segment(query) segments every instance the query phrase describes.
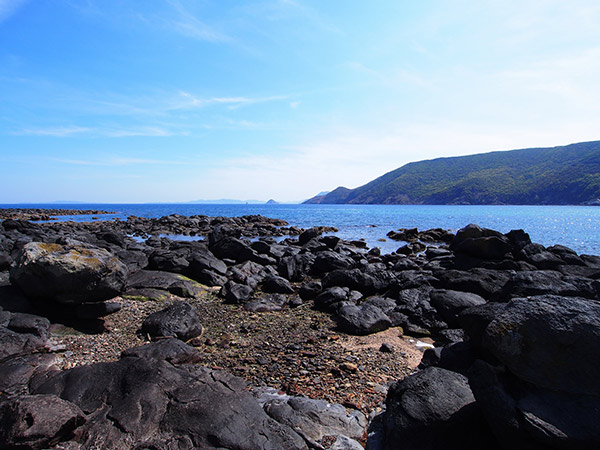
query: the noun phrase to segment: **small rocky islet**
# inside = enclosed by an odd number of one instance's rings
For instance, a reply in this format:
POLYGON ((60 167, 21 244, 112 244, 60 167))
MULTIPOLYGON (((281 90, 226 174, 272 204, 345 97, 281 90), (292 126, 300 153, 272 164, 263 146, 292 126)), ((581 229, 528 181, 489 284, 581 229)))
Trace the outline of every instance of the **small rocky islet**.
POLYGON ((0 225, 0 449, 81 449, 104 448, 155 449, 374 449, 596 449, 600 447, 600 271, 600 256, 577 254, 568 247, 536 245, 522 229, 504 234, 471 224, 454 233, 443 230, 392 230, 388 237, 402 242, 397 252, 385 255, 359 241, 348 242, 326 233, 333 230, 324 226, 301 230, 280 220, 256 216, 233 217, 181 216, 88 222, 38 223, 5 215, 0 225), (157 236, 179 234, 202 237, 195 241, 179 241, 157 236))

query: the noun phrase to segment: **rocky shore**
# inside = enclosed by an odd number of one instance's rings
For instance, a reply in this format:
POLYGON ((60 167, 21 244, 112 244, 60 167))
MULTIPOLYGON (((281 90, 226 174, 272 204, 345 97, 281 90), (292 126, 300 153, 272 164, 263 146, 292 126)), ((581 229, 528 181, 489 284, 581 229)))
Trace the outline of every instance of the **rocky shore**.
POLYGON ((100 210, 59 209, 31 208, 0 208, 0 220, 13 219, 21 220, 40 221, 56 220, 56 216, 90 215, 98 215, 113 214, 112 212, 100 210))
POLYGON ((359 241, 347 242, 326 233, 330 228, 299 229, 279 220, 254 215, 236 218, 174 215, 156 219, 136 218, 85 223, 39 223, 7 217, 0 225, 0 448, 41 449, 129 448, 134 449, 361 449, 542 449, 549 448, 596 449, 600 447, 600 365, 600 256, 580 255, 563 246, 542 247, 520 229, 504 234, 470 224, 454 234, 444 230, 390 230, 389 238, 400 241, 397 253, 383 255, 359 241), (199 236, 198 241, 175 241, 159 235, 199 236))

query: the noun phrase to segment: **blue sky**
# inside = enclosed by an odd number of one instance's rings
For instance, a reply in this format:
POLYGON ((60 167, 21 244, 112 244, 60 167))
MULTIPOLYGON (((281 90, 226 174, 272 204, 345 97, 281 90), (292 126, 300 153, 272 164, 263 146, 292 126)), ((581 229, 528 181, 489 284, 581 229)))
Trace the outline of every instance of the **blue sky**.
POLYGON ((356 187, 406 163, 418 160, 527 147, 560 145, 600 139, 600 3, 596 0, 413 1, 393 0, 274 0, 254 1, 208 0, 0 0, 0 203, 70 200, 93 202, 161 202, 227 198, 290 201, 302 200, 338 186, 356 187))

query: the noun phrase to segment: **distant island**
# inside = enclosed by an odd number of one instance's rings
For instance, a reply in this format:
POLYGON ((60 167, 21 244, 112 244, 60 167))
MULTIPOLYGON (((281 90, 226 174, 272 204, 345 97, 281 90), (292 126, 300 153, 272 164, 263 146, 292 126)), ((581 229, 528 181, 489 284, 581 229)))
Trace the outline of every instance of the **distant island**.
POLYGON ((409 163, 355 189, 339 187, 329 193, 317 195, 303 203, 309 204, 470 204, 475 205, 494 204, 535 205, 600 205, 600 140, 550 148, 535 148, 494 152, 458 157, 450 157, 409 163))

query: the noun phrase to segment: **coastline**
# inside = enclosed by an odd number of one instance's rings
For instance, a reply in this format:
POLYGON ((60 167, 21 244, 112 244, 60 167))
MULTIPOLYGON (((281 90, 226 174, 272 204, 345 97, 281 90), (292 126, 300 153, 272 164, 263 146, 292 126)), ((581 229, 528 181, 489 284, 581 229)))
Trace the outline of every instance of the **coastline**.
MULTIPOLYGON (((168 216, 158 219, 132 218, 114 221, 37 223, 9 218, 1 223, 0 275, 4 338, 21 344, 6 347, 0 369, 12 374, 1 387, 0 417, 10 408, 38 401, 36 395, 54 395, 72 405, 83 405, 78 398, 68 397, 70 377, 86 373, 81 389, 97 390, 106 366, 113 376, 153 364, 170 377, 191 377, 190 383, 199 382, 208 373, 213 378, 237 376, 254 392, 266 420, 277 422, 292 440, 314 448, 328 448, 343 437, 365 444, 368 423, 370 448, 388 448, 399 436, 412 439, 425 424, 398 419, 408 412, 398 407, 394 397, 410 389, 420 408, 441 407, 426 393, 455 388, 443 380, 456 379, 462 394, 442 408, 478 408, 486 417, 495 410, 478 386, 487 382, 488 363, 495 361, 526 391, 529 384, 554 392, 543 400, 551 403, 557 392, 569 399, 576 392, 595 403, 597 395, 586 377, 591 369, 579 353, 556 338, 570 327, 584 347, 597 345, 595 332, 600 332, 600 313, 596 307, 600 294, 600 257, 581 255, 563 246, 544 247, 531 242, 527 233, 517 230, 505 234, 470 224, 455 234, 442 230, 396 232, 400 250, 388 255, 359 241, 347 241, 327 234, 331 227, 297 228, 284 221, 256 215, 239 217, 168 216), (567 322, 551 337, 553 355, 570 360, 569 367, 585 367, 583 374, 541 373, 530 360, 514 362, 515 353, 503 354, 502 336, 486 325, 507 319, 521 328, 519 318, 560 309, 562 304, 587 313, 588 329, 567 322), (315 437, 290 425, 291 417, 272 410, 297 398, 341 404, 342 416, 360 418, 362 432, 337 429, 315 437), (155 236, 164 232, 203 236, 203 241, 177 241, 155 236), (159 335, 145 327, 148 318, 158 315, 166 322, 159 335), (196 319, 202 325, 191 335, 180 326, 189 327, 196 319), (411 380, 420 380, 431 388, 421 393, 411 380), (405 378, 416 368, 421 350, 426 350, 415 375, 405 378), (491 333, 481 348, 482 329, 491 333), (172 309, 187 303, 185 315, 172 309), (512 310, 532 305, 537 312, 512 310), (152 342, 135 351, 127 348, 152 342), (478 372, 465 378, 476 365, 478 372), (130 236, 143 236, 141 243, 130 236)), ((86 407, 68 427, 68 431, 31 448, 43 448, 56 440, 77 447, 103 429, 112 431, 102 438, 106 447, 117 436, 140 443, 142 428, 117 426, 97 417, 97 409, 86 407)), ((480 423, 483 416, 478 411, 457 425, 451 415, 441 421, 456 430, 449 435, 446 427, 431 429, 431 439, 459 439, 464 427, 480 430, 476 437, 491 448, 504 439, 492 423, 480 423)), ((114 382, 103 391, 114 402, 129 402, 114 382)), ((145 430, 175 426, 159 417, 142 423, 145 430)), ((253 404, 242 391, 232 388, 231 405, 253 404)), ((295 411, 293 420, 307 421, 311 413, 295 411)), ((527 428, 519 428, 510 439, 525 439, 527 428)), ((152 437, 165 445, 167 437, 152 430, 152 437)), ((572 420, 588 422, 577 412, 572 420)), ((176 427, 170 430, 168 440, 177 435, 176 427)), ((521 340, 534 338, 524 330, 521 340)), ((154 389, 150 378, 143 385, 154 389)), ((19 429, 8 427, 18 438, 19 429)))

